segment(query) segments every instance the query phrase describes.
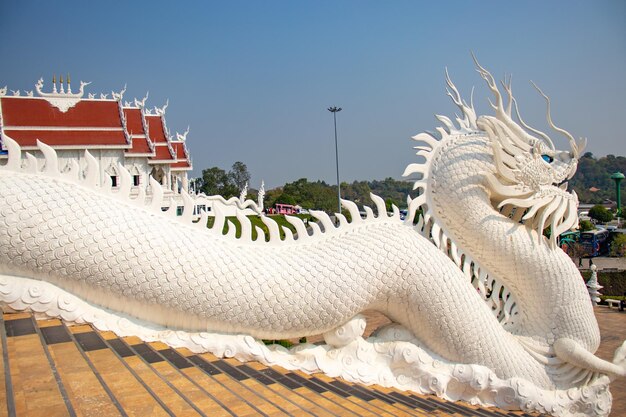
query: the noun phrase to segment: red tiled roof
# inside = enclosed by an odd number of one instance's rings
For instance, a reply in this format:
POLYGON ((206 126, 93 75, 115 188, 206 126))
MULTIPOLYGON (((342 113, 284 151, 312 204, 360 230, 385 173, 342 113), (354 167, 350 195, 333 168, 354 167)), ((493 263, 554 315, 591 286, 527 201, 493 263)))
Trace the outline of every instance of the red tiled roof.
POLYGON ((142 121, 141 109, 137 108, 124 108, 123 111, 126 118, 126 122, 127 130, 131 135, 141 135, 145 134, 142 121))
POLYGON ((71 127, 122 127, 117 101, 82 100, 64 113, 42 98, 32 98, 2 97, 2 114, 4 126, 71 127))
POLYGON ((8 136, 17 141, 20 146, 36 146, 37 139, 48 145, 53 146, 127 146, 126 138, 122 130, 116 131, 94 131, 82 130, 78 131, 48 130, 15 130, 5 129, 4 133, 8 136))
POLYGON ((149 134, 148 138, 144 129, 141 108, 123 108, 126 121, 126 132, 124 131, 117 101, 86 99, 80 101, 66 112, 62 112, 43 98, 1 97, 3 133, 14 139, 22 146, 36 146, 37 139, 51 146, 113 146, 127 148, 126 155, 150 155, 150 161, 162 161, 179 168, 188 168, 191 164, 182 142, 170 142, 164 128, 162 115, 146 115, 145 119, 149 134), (127 144, 126 133, 130 136, 132 147, 127 144), (150 142, 161 145, 150 149, 150 142), (172 148, 172 154, 168 143, 172 148))
POLYGON ((132 148, 127 151, 128 154, 152 154, 152 152, 149 146, 146 138, 141 138, 133 137, 132 140, 132 148))
POLYGON ((147 115, 146 120, 151 140, 155 143, 167 143, 167 138, 163 130, 163 126, 161 116, 147 115))
POLYGON ((186 153, 185 150, 184 142, 178 141, 174 141, 176 142, 171 142, 172 147, 177 155, 177 162, 171 165, 171 168, 191 168, 189 157, 186 153))
POLYGON ((125 108, 123 109, 126 120, 126 127, 131 137, 132 148, 127 151, 127 155, 138 154, 144 155, 153 153, 148 143, 148 139, 146 138, 142 119, 142 111, 138 108, 125 108))
POLYGON ((191 167, 188 161, 185 160, 185 161, 175 163, 170 165, 171 168, 191 168, 191 167))
POLYGON ((169 152, 169 147, 164 144, 169 144, 168 138, 165 133, 163 127, 162 115, 146 115, 145 117, 149 132, 150 138, 155 145, 159 144, 162 146, 155 146, 155 156, 150 158, 151 161, 175 161, 175 157, 169 152))
POLYGON ((187 156, 184 150, 184 143, 182 142, 171 142, 172 147, 177 155, 177 159, 180 160, 184 159, 188 159, 188 154, 187 156))
POLYGON ((167 160, 174 161, 174 159, 171 155, 167 146, 155 146, 155 151, 156 155, 150 159, 154 160, 167 160))

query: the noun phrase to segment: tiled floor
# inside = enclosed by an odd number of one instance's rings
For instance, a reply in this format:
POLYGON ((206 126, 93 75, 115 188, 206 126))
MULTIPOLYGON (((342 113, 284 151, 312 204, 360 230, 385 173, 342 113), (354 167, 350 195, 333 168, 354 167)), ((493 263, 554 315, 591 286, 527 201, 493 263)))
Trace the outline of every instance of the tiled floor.
MULTIPOLYGON (((606 360, 612 361, 614 356, 615 351, 626 339, 626 312, 619 312, 617 308, 610 308, 603 306, 598 306, 595 311, 601 332, 601 343, 596 355, 606 360)), ((622 378, 612 382, 610 386, 610 391, 613 396, 613 401, 611 417, 626 416, 626 378, 622 378)))
MULTIPOLYGON (((378 386, 363 386, 318 374, 312 375, 276 367, 270 368, 256 362, 243 364, 233 359, 220 359, 210 354, 195 354, 185 349, 172 349, 161 343, 145 343, 134 337, 120 338, 109 332, 100 332, 87 325, 69 327, 55 319, 37 321, 28 313, 4 314, 0 324, 0 377, 0 416, 167 416, 276 416, 280 415, 305 416, 524 416, 524 413, 474 407, 468 404, 446 402, 434 396, 424 396, 378 386)), ((604 337, 600 355, 611 356, 618 343, 626 337, 626 314, 599 307, 597 313, 604 337)), ((613 415, 624 415, 626 392, 623 381, 611 386, 615 397, 613 415)), ((369 314, 372 328, 386 321, 385 317, 369 314)))

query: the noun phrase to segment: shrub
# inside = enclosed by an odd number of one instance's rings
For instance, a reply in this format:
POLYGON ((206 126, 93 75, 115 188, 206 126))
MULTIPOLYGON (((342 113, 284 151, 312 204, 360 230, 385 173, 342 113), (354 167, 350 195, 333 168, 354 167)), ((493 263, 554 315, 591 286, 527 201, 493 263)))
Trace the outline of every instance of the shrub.
POLYGON ((615 236, 612 241, 610 245, 610 256, 619 257, 626 256, 626 234, 619 233, 615 236))
POLYGON ((589 211, 589 217, 601 223, 605 223, 609 222, 613 220, 613 216, 610 211, 603 206, 599 205, 594 205, 589 211))
MULTIPOLYGON (((626 291, 626 271, 622 271, 608 272, 598 271, 598 283, 604 287, 600 290, 601 294, 610 298, 616 298, 613 296, 622 296, 626 291)), ((582 273, 585 282, 589 280, 591 274, 589 270, 582 273)))
POLYGON ((579 222, 579 228, 581 232, 584 232, 589 231, 594 229, 594 226, 592 222, 588 220, 583 220, 579 222))
POLYGON ((624 296, 607 296, 601 295, 600 297, 603 302, 607 299, 625 300, 626 300, 626 297, 624 296))
POLYGON ((271 340, 263 339, 262 342, 266 345, 272 345, 274 344, 282 346, 288 349, 294 346, 293 342, 292 342, 288 340, 271 340))

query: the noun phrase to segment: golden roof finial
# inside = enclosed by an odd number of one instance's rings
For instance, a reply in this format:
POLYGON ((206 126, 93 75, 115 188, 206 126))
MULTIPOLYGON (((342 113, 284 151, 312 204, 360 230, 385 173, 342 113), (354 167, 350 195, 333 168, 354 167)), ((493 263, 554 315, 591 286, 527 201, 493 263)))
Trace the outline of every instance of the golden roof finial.
POLYGON ((60 75, 59 79, 60 77, 60 82, 62 85, 64 81, 63 80, 63 75, 60 75))
POLYGON ((67 82, 69 86, 70 83, 70 75, 68 72, 67 77, 67 82))
POLYGON ((53 84, 56 84, 56 75, 53 75, 53 81, 52 79, 53 84))

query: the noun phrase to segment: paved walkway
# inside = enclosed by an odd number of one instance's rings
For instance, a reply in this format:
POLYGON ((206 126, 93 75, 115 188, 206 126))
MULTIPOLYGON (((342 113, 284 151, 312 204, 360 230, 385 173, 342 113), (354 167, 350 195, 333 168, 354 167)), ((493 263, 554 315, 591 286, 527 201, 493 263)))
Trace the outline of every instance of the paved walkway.
MULTIPOLYGON (((605 269, 614 270, 626 270, 626 257, 617 258, 615 257, 597 257, 593 258, 593 262, 597 267, 600 271, 605 269)), ((585 270, 589 270, 589 259, 583 257, 582 266, 578 269, 585 270)), ((578 260, 577 258, 572 260, 577 264, 578 260)))
MULTIPOLYGON (((172 349, 161 343, 145 343, 135 337, 119 338, 111 332, 98 332, 88 325, 68 326, 56 319, 35 321, 30 313, 6 313, 0 321, 0 416, 161 416, 305 416, 479 416, 484 417, 529 416, 525 413, 481 408, 463 403, 446 402, 434 396, 426 396, 378 386, 363 386, 318 374, 310 375, 277 367, 269 368, 257 362, 241 363, 232 359, 220 359, 210 354, 195 354, 185 349, 172 349)), ((626 314, 598 306, 596 310, 603 337, 599 355, 611 359, 615 349, 626 336, 626 314)), ((614 397, 613 416, 626 415, 626 381, 622 380, 611 386, 614 397)), ((378 313, 367 313, 369 320, 368 332, 388 320, 378 313)))
MULTIPOLYGON (((616 308, 610 308, 606 306, 596 306, 595 311, 601 333, 601 343, 596 355, 606 360, 612 361, 615 351, 626 339, 626 312, 621 312, 616 308)), ((613 404, 611 416, 626 416, 626 378, 622 378, 611 383, 610 390, 613 396, 613 404)))

